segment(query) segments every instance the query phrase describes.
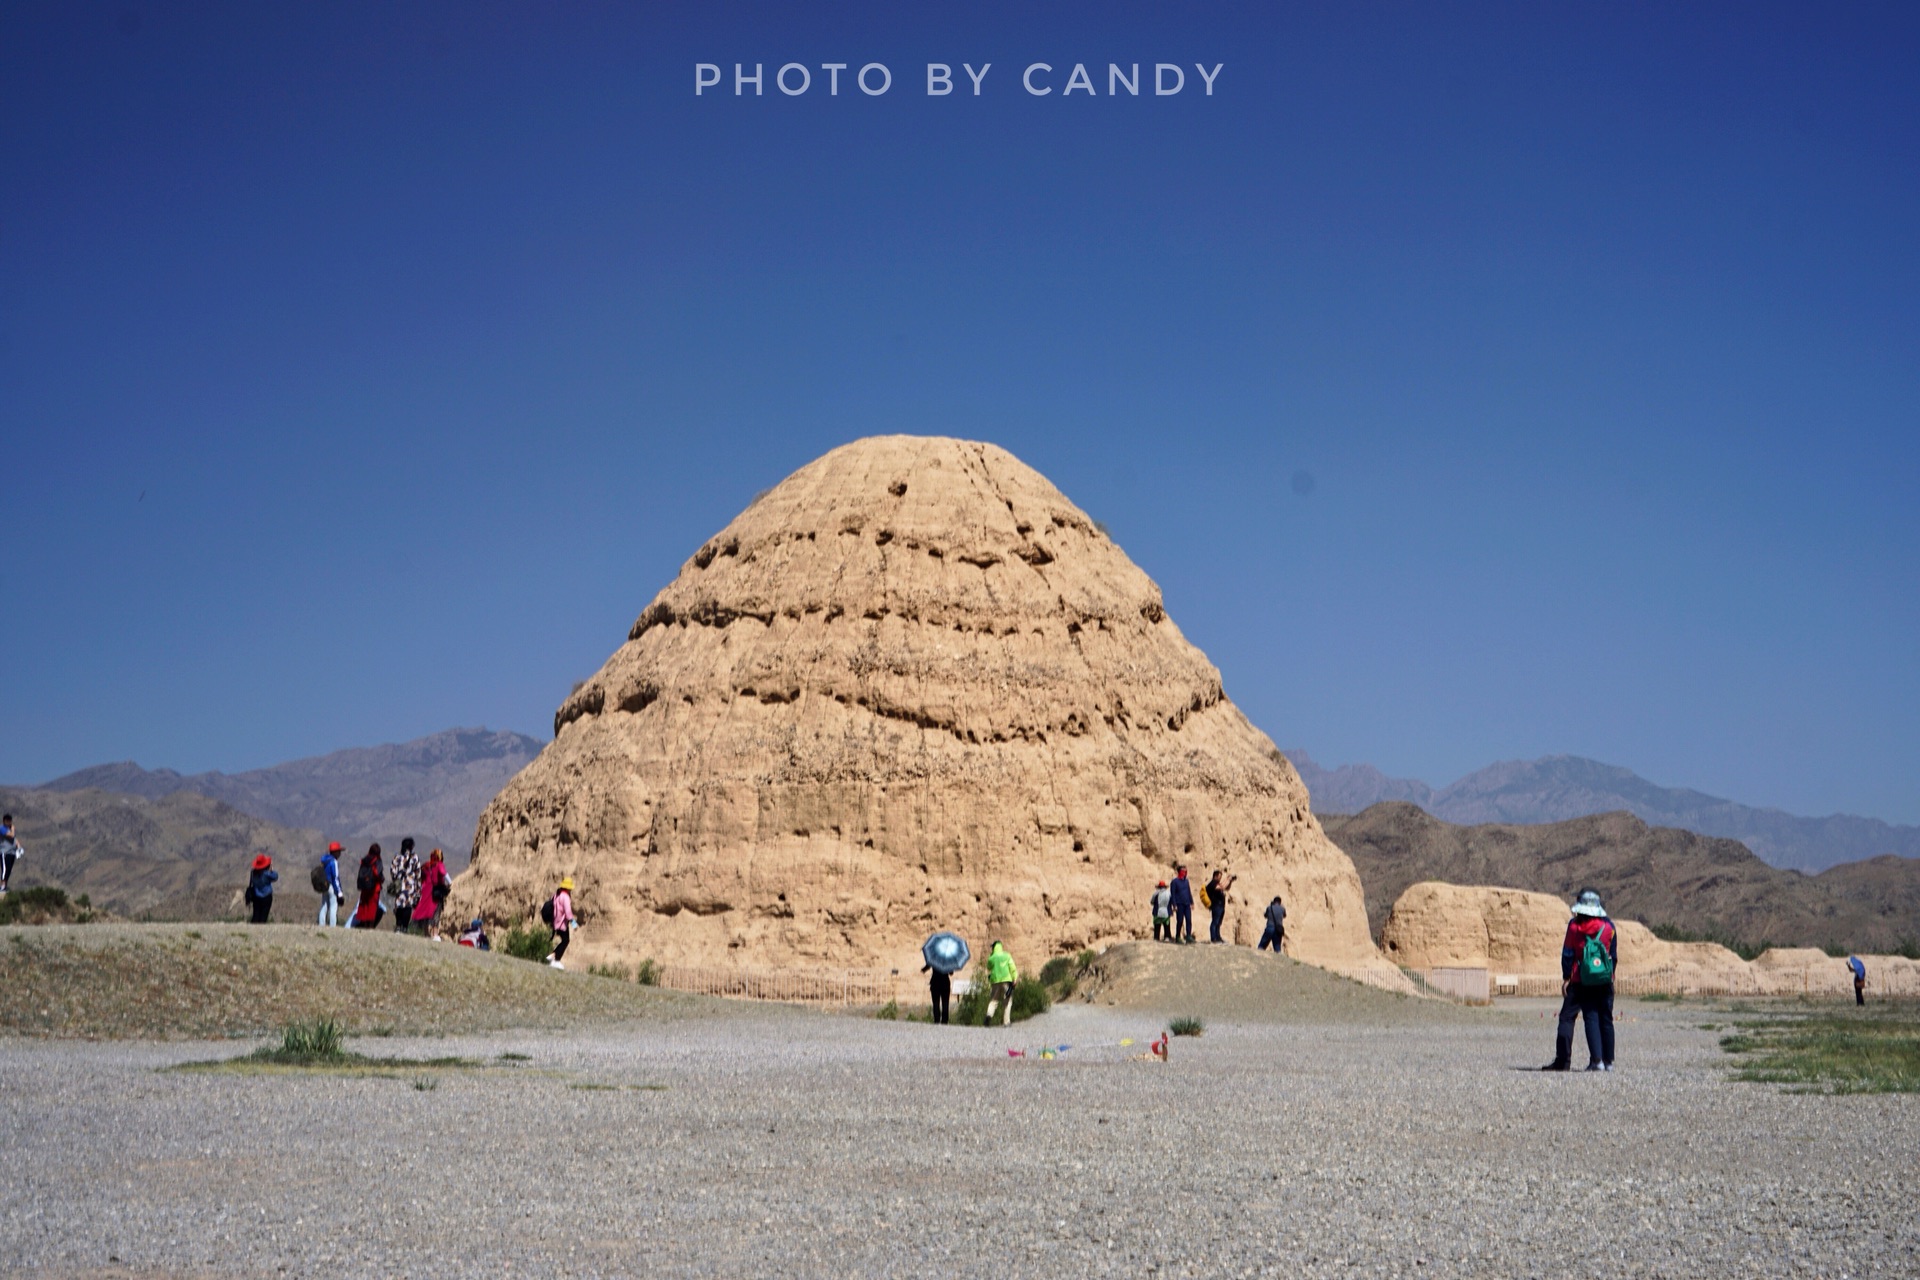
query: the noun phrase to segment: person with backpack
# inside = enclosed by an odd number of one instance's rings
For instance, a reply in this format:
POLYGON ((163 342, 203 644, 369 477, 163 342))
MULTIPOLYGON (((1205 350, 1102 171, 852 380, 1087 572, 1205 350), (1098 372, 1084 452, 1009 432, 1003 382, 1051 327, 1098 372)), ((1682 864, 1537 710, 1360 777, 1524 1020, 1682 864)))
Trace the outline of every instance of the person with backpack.
POLYGON ((1853 980, 1853 988, 1857 1006, 1864 1006, 1864 990, 1866 983, 1866 969, 1861 959, 1856 955, 1850 955, 1847 964, 1852 974, 1853 980))
POLYGON ((356 929, 372 929, 379 925, 383 909, 380 900, 384 879, 381 845, 373 843, 361 861, 356 876, 356 887, 358 894, 358 904, 349 926, 356 929))
POLYGON ((450 877, 446 871, 442 851, 437 848, 431 850, 427 864, 416 887, 416 902, 412 909, 413 923, 433 941, 440 941, 438 920, 441 909, 450 893, 450 877))
POLYGON ((1280 896, 1276 895, 1265 912, 1265 928, 1256 950, 1266 950, 1270 945, 1276 956, 1283 953, 1285 922, 1287 912, 1280 896))
POLYGON ((1010 1025, 1014 990, 1019 975, 1015 963, 1000 941, 996 940, 991 945, 987 960, 988 978, 991 985, 990 997, 987 1004, 984 1025, 990 1026, 997 1008, 1003 1009, 1003 1026, 1010 1025))
POLYGON ((1208 884, 1203 890, 1202 897, 1210 912, 1210 942, 1216 944, 1223 943, 1222 928, 1229 899, 1229 890, 1237 878, 1217 868, 1213 873, 1208 884))
POLYGON ((1563 1004, 1559 1014, 1554 1060, 1542 1069, 1549 1071, 1570 1071, 1573 1023, 1582 1017, 1590 1059, 1586 1071, 1612 1072, 1614 1060, 1614 977, 1618 961, 1618 936, 1596 890, 1589 888, 1577 895, 1562 949, 1563 1004))
POLYGON ((272 869, 272 860, 268 854, 261 852, 253 859, 245 897, 252 910, 251 923, 257 925, 268 924, 273 901, 274 886, 278 878, 278 873, 272 869))
POLYGON ((1183 865, 1177 865, 1175 878, 1170 887, 1170 904, 1173 915, 1172 937, 1176 942, 1190 943, 1194 941, 1192 926, 1193 892, 1187 876, 1187 868, 1183 865))
POLYGON ((0 896, 9 892, 10 878, 15 865, 23 850, 15 836, 13 815, 9 813, 0 818, 0 896))
POLYGON ((344 851, 338 842, 330 843, 326 852, 311 873, 311 885, 322 898, 317 922, 320 927, 331 927, 345 923, 339 919, 339 909, 344 899, 339 876, 339 856, 344 851))
POLYGON ((389 867, 388 890, 394 916, 396 932, 407 933, 414 922, 414 910, 422 895, 422 871, 414 851, 415 841, 411 836, 403 839, 399 851, 389 867))
POLYGON ((1153 937, 1155 941, 1173 941, 1173 936, 1170 920, 1171 916, 1171 892, 1166 881, 1161 881, 1156 885, 1156 890, 1152 896, 1153 937))
POLYGON ((564 970, 563 958, 570 941, 572 931, 578 923, 573 911, 571 895, 574 888, 574 880, 570 876, 562 879, 558 889, 543 910, 543 919, 553 928, 554 944, 545 962, 551 967, 564 970))

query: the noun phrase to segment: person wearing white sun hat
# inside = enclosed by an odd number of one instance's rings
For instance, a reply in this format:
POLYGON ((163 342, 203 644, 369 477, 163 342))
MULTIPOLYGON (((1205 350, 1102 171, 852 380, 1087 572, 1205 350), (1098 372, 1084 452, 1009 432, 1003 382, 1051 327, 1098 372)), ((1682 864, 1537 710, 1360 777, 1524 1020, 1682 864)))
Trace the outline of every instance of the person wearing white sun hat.
POLYGON ((1614 1059, 1614 975, 1618 960, 1618 934, 1595 889, 1583 889, 1574 903, 1562 950, 1563 1003, 1559 1014, 1554 1060, 1542 1069, 1549 1071, 1569 1071, 1574 1020, 1584 1017, 1584 1030, 1590 1057, 1586 1071, 1612 1072, 1614 1059))

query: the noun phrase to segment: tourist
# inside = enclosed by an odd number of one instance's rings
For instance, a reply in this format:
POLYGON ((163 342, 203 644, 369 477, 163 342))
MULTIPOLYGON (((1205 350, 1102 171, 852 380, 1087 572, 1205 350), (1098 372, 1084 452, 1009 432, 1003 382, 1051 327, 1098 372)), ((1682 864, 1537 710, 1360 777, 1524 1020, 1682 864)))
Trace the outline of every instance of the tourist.
POLYGON ((1173 941, 1173 935, 1170 922, 1171 912, 1171 892, 1166 881, 1162 881, 1157 884, 1155 892, 1152 897, 1153 937, 1155 941, 1173 941))
POLYGON ((274 885, 278 878, 278 873, 272 869, 272 860, 268 854, 263 852, 256 855, 252 862, 251 871, 245 897, 252 910, 251 924, 268 924, 273 901, 274 885))
POLYGON ((436 847, 430 853, 428 862, 416 886, 416 903, 412 908, 413 923, 433 941, 441 941, 438 921, 441 908, 450 892, 450 878, 445 867, 442 851, 436 847))
POLYGON ((1237 877, 1228 875, 1222 870, 1214 870, 1204 894, 1210 911, 1210 943, 1223 943, 1222 926, 1229 899, 1229 891, 1237 877))
POLYGON ((339 857, 343 850, 342 844, 335 842, 330 844, 321 861, 319 870, 322 883, 316 886, 323 895, 318 917, 318 924, 322 927, 331 927, 345 923, 339 919, 339 910, 344 898, 339 876, 339 857))
POLYGON ((570 876, 563 878, 551 901, 553 937, 553 947, 546 959, 548 965, 557 969, 564 969, 563 958, 569 944, 572 932, 578 923, 572 907, 573 880, 570 876))
POLYGON ((1847 967, 1851 970, 1853 979, 1853 988, 1857 1006, 1864 1006, 1864 990, 1866 983, 1866 970, 1864 964, 1857 955, 1851 955, 1847 962, 1847 967))
POLYGON ((1185 865, 1178 865, 1176 869, 1176 876, 1170 887, 1170 903, 1173 914, 1173 940, 1185 943, 1193 943, 1192 916, 1193 896, 1185 865))
POLYGON ((1264 931, 1256 949, 1265 950, 1270 946, 1276 955, 1283 953, 1285 922, 1287 912, 1280 896, 1276 895, 1266 910, 1264 931))
POLYGON ((374 842, 360 862, 356 877, 358 903, 349 927, 357 929, 371 929, 379 925, 383 909, 380 901, 384 878, 381 846, 374 842))
POLYGON ((485 931, 483 918, 476 916, 459 936, 457 940, 457 945, 471 947, 481 951, 490 951, 490 941, 485 931))
POLYGON ((414 920, 414 908, 421 898, 422 876, 420 865, 414 852, 415 842, 411 836, 402 840, 399 851, 389 867, 388 890, 396 923, 395 930, 402 933, 408 932, 414 920))
POLYGON ((1572 1028, 1576 1018, 1584 1018, 1584 1030, 1590 1058, 1586 1071, 1611 1072, 1614 1060, 1614 974, 1618 961, 1618 940, 1616 928, 1607 916, 1597 890, 1583 888, 1573 907, 1562 950, 1563 1003, 1559 1015, 1554 1058, 1543 1070, 1564 1071, 1571 1069, 1572 1028))
POLYGON ((986 1007, 985 1024, 990 1026, 997 1008, 1003 1009, 1003 1025, 1010 1025, 1013 1000, 1013 991, 1018 975, 1015 963, 1000 941, 995 940, 991 945, 988 957, 988 976, 991 987, 989 1000, 986 1007))
POLYGON ((932 1011, 931 1021, 935 1024, 950 1024, 951 975, 946 971, 935 969, 930 962, 923 965, 922 972, 931 973, 929 982, 932 1011))
POLYGON ((13 815, 9 813, 0 818, 0 896, 8 892, 11 874, 16 862, 23 851, 15 836, 13 815))

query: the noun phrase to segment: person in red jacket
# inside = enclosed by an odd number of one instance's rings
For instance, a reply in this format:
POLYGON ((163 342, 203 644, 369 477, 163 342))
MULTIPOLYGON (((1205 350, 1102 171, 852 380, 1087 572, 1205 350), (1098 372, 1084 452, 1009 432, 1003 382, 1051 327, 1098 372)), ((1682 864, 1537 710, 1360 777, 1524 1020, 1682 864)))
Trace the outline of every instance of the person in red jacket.
POLYGON ((1554 1059, 1542 1070, 1569 1071, 1574 1020, 1584 1017, 1584 1028, 1590 1059, 1586 1071, 1611 1072, 1614 1063, 1613 976, 1618 960, 1618 930, 1607 916, 1596 889, 1583 889, 1573 907, 1562 950, 1563 1004, 1559 1015, 1554 1059))

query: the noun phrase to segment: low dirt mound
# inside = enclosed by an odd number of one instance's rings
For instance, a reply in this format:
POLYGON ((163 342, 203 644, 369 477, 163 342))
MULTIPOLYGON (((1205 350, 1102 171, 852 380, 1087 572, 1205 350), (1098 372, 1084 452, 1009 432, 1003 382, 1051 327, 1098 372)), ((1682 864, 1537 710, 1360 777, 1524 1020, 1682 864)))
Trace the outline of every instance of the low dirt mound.
POLYGON ((350 1033, 436 1034, 526 1026, 567 1026, 592 1021, 698 1016, 720 1003, 572 972, 558 972, 511 957, 387 934, 301 927, 98 924, 0 929, 0 960, 7 974, 7 998, 0 1002, 0 1033, 101 1038, 205 1038, 272 1033, 292 1021, 332 1018, 350 1033))
POLYGON ((1486 1016, 1439 1001, 1373 987, 1291 959, 1236 946, 1206 944, 1184 945, 1138 942, 1115 945, 1097 958, 1083 979, 1075 1001, 1227 1022, 1392 1024, 1418 1020, 1454 1020, 1486 1016))

